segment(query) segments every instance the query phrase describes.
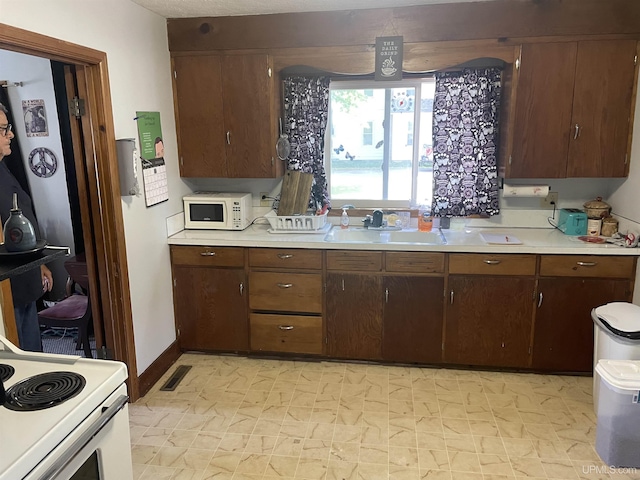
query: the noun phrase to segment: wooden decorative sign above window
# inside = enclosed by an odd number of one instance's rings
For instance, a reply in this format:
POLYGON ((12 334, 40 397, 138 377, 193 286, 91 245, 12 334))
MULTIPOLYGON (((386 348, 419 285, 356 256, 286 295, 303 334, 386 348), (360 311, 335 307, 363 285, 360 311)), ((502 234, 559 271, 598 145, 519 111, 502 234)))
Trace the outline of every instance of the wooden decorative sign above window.
POLYGON ((377 37, 375 51, 375 81, 387 81, 402 80, 403 44, 403 36, 395 36, 393 37, 377 37))

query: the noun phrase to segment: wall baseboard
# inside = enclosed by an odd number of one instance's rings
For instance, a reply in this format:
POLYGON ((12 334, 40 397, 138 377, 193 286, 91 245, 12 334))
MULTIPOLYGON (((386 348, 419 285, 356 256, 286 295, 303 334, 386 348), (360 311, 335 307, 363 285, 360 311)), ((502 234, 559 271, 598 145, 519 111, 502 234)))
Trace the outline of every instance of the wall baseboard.
POLYGON ((182 353, 176 340, 138 377, 139 392, 139 396, 142 397, 157 383, 162 376, 180 356, 182 353))

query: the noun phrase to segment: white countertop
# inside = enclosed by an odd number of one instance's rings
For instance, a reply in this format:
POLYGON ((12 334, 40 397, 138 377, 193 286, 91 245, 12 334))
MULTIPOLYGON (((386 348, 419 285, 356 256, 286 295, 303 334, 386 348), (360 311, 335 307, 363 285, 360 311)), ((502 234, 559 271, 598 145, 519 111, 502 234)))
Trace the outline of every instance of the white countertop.
POLYGON ((168 243, 173 245, 255 247, 282 248, 335 249, 413 251, 484 253, 570 254, 595 255, 623 255, 640 256, 640 248, 626 248, 611 244, 595 244, 583 242, 576 237, 563 235, 558 229, 546 228, 468 228, 462 231, 443 230, 447 243, 443 245, 428 245, 416 243, 409 244, 375 243, 346 243, 324 241, 326 230, 316 234, 273 234, 268 232, 269 225, 253 225, 242 231, 183 230, 169 237, 168 243), (486 233, 517 237, 523 244, 498 245, 486 244, 480 235, 486 233))

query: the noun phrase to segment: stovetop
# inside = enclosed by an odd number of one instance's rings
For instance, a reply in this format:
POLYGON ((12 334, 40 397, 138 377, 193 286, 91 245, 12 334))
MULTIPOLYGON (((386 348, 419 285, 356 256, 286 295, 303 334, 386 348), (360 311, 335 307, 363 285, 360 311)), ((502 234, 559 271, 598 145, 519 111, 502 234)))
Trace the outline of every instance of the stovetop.
POLYGON ((108 396, 124 383, 127 377, 126 365, 120 362, 89 359, 73 356, 26 352, 18 349, 0 335, 0 373, 5 389, 10 392, 15 384, 15 391, 29 385, 22 383, 45 374, 56 372, 54 380, 41 382, 32 395, 39 396, 53 390, 77 389, 61 403, 54 399, 54 405, 47 408, 23 411, 6 405, 0 407, 0 443, 2 450, 0 457, 0 479, 4 478, 3 473, 17 462, 36 462, 43 458, 86 419, 89 414, 101 405, 108 396))

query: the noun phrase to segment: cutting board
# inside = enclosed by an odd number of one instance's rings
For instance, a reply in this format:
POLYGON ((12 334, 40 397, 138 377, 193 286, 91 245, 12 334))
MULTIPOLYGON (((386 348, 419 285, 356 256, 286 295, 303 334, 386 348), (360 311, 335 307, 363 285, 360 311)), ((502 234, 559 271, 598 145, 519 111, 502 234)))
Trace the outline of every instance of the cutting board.
POLYGON ((287 170, 284 176, 277 216, 288 216, 298 214, 305 214, 308 208, 311 192, 311 188, 313 180, 313 175, 309 173, 305 173, 298 171, 287 170))

